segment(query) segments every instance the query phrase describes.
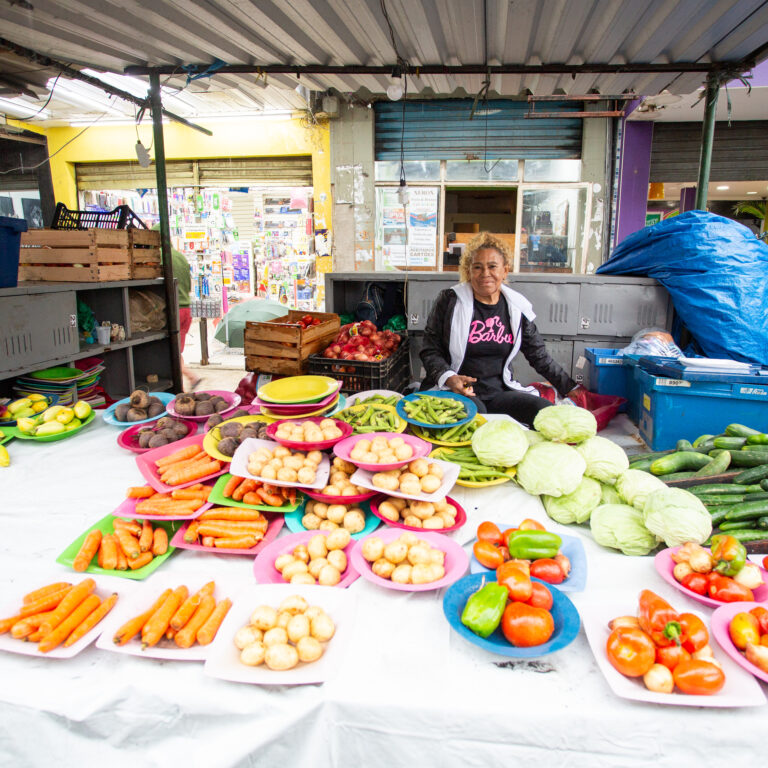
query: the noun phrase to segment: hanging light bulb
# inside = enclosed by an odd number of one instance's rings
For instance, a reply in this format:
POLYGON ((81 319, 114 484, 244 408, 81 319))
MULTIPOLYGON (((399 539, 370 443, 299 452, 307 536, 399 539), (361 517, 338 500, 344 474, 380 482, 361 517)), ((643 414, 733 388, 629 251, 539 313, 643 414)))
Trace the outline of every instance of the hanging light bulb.
POLYGON ((393 83, 388 87, 386 92, 389 99, 395 101, 400 100, 403 95, 403 90, 401 86, 397 83, 393 83))

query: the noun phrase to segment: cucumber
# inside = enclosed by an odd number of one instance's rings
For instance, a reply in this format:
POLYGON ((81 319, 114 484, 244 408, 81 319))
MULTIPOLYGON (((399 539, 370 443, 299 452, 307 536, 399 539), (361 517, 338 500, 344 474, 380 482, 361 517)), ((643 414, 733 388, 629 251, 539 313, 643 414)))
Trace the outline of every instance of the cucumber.
POLYGON ((751 435, 747 437, 747 445, 763 445, 768 444, 768 433, 762 433, 755 435, 751 435))
POLYGON ((707 434, 703 434, 696 438, 693 442, 694 448, 697 448, 704 442, 714 438, 714 435, 707 434))
POLYGON ((768 516, 763 516, 758 518, 756 522, 756 527, 760 529, 768 529, 768 516))
MULTIPOLYGON (((728 469, 731 462, 731 457, 729 452, 725 450, 721 450, 717 456, 713 456, 712 461, 704 466, 695 473, 696 476, 710 476, 722 474, 728 469)), ((714 455, 717 452, 713 451, 714 455)))
POLYGON ((761 434, 760 431, 740 424, 734 423, 727 426, 725 431, 727 435, 731 436, 746 437, 753 435, 761 434))
POLYGON ((746 443, 746 437, 731 437, 728 436, 724 437, 716 437, 713 441, 715 448, 720 448, 729 450, 742 448, 746 443))
POLYGON ((700 469, 711 462, 714 458, 704 454, 692 451, 681 451, 660 458, 653 461, 651 465, 651 473, 655 475, 666 475, 686 471, 695 471, 700 469))
POLYGON ((762 490, 767 491, 768 491, 768 479, 765 479, 760 481, 760 486, 762 490))
MULTIPOLYGON (((731 530, 741 530, 744 526, 744 521, 735 521, 721 520, 717 525, 720 531, 724 532, 728 532, 731 530)), ((757 523, 757 520, 751 521, 752 522, 757 523)), ((715 524, 713 521, 713 527, 715 524)))
POLYGON ((760 492, 745 494, 744 499, 745 502, 768 500, 768 492, 762 491, 760 492))
POLYGON ((713 526, 718 526, 725 518, 726 513, 731 509, 733 505, 722 505, 720 506, 712 507, 708 508, 713 526))
POLYGON ((741 503, 735 505, 730 511, 726 513, 725 519, 729 521, 735 521, 746 520, 763 516, 768 515, 768 500, 761 500, 759 501, 748 501, 741 503))
POLYGON ((715 448, 714 439, 722 436, 713 436, 701 442, 695 446, 695 450, 703 453, 707 453, 715 448))
POLYGON ((712 483, 693 486, 686 489, 695 495, 742 494, 761 492, 763 486, 757 485, 743 485, 723 483, 712 483))
MULTIPOLYGON (((728 530, 728 534, 742 542, 747 542, 768 539, 768 533, 764 530, 753 528, 745 528, 743 529, 734 529, 728 530)), ((709 541, 704 542, 704 546, 709 546, 711 542, 709 541)))
POLYGON ((726 494, 709 496, 700 494, 696 497, 704 504, 716 505, 727 504, 732 504, 734 505, 743 503, 745 500, 745 495, 741 494, 726 494))
POLYGON ((760 482, 762 486, 762 480, 768 479, 768 462, 740 472, 733 477, 733 482, 741 484, 750 484, 760 482))
POLYGON ((680 451, 690 451, 694 450, 694 447, 690 441, 685 439, 682 439, 677 441, 675 450, 679 452, 680 451))
POLYGON ((766 463, 767 455, 762 451, 736 450, 729 450, 731 457, 731 466, 740 467, 756 467, 766 463))
POLYGON ((697 472, 689 471, 683 471, 664 475, 659 478, 665 482, 676 481, 678 480, 689 479, 695 476, 697 472))
POLYGON ((759 451, 768 451, 768 444, 750 444, 746 443, 741 449, 742 451, 746 450, 759 451))
POLYGON ((652 464, 655 459, 651 458, 647 458, 629 464, 629 468, 643 471, 650 472, 650 468, 652 464))

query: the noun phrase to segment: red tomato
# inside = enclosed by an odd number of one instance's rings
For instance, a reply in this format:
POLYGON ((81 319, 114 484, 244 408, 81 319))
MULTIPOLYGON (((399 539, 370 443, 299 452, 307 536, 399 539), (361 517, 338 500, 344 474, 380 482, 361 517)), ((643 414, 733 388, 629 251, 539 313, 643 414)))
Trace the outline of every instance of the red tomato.
POLYGON ((708 590, 709 582, 707 575, 695 572, 685 575, 681 582, 683 586, 700 595, 706 595, 708 590))
POLYGON ((706 626, 702 620, 694 614, 688 613, 681 613, 679 616, 679 622, 681 626, 683 639, 682 647, 691 654, 698 651, 709 643, 709 633, 706 626))
POLYGON ((486 521, 481 523, 478 527, 477 532, 477 539, 480 541, 487 541, 497 546, 502 543, 501 532, 497 525, 495 523, 486 521))
POLYGON ((631 627, 625 626, 614 629, 609 636, 606 646, 607 657, 612 665, 621 673, 630 677, 640 677, 646 673, 655 662, 656 656, 656 648, 649 635, 638 627, 631 627))
POLYGON ((749 611, 758 621, 761 634, 768 634, 768 610, 762 606, 758 606, 749 611))
POLYGON ((724 674, 720 668, 714 664, 703 660, 690 659, 692 660, 680 662, 673 671, 675 685, 684 693, 692 695, 710 695, 716 693, 723 687, 725 680, 724 674))
POLYGON ((531 605, 535 607, 543 608, 547 610, 551 610, 553 603, 553 599, 552 594, 548 588, 543 584, 539 582, 532 582, 532 594, 529 600, 526 601, 528 605, 531 605))
POLYGON ((564 574, 564 578, 568 578, 569 574, 571 570, 571 563, 568 557, 560 552, 553 559, 558 563, 564 574))
POLYGON ((558 563, 554 559, 546 558, 535 560, 531 563, 530 572, 531 576, 551 584, 561 584, 565 577, 563 571, 558 563))
POLYGON ((768 555, 767 555, 763 558, 762 565, 763 569, 768 570, 768 555))
POLYGON ((544 644, 549 640, 554 631, 554 621, 549 611, 542 608, 536 607, 519 602, 513 602, 508 604, 502 617, 501 626, 502 632, 509 643, 517 647, 530 647, 544 644))
POLYGON ((546 530, 544 526, 538 522, 530 518, 526 518, 520 523, 519 528, 521 530, 546 530))
POLYGON ((508 561, 510 558, 508 548, 505 546, 499 546, 498 548, 502 555, 504 562, 508 561))
POLYGON ((691 655, 684 647, 673 644, 673 645, 656 648, 656 663, 664 665, 671 671, 682 661, 691 660, 691 655))
POLYGON ((487 568, 494 570, 503 564, 503 558, 501 552, 492 543, 485 541, 477 541, 473 546, 473 554, 480 564, 487 568))
POLYGON ((737 582, 733 578, 713 572, 708 575, 709 582, 708 589, 709 597, 724 602, 754 601, 754 596, 752 590, 737 582))
POLYGON ((507 588, 511 600, 524 602, 530 599, 532 594, 532 583, 529 575, 512 561, 500 564, 496 570, 497 582, 503 585, 507 588))

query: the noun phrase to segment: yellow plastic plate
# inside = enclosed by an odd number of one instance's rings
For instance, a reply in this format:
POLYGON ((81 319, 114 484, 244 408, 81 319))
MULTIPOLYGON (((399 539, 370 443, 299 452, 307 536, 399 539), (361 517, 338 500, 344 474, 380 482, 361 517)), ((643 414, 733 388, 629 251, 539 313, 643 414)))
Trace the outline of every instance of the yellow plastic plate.
MULTIPOLYGON (((454 442, 441 441, 432 436, 428 435, 427 430, 421 427, 411 424, 411 430, 414 435, 435 445, 449 447, 461 447, 471 445, 471 439, 466 441, 454 442)), ((478 425, 483 425, 488 421, 481 414, 477 414, 473 422, 477 422, 478 425)), ((438 430, 444 432, 447 430, 438 430)))
MULTIPOLYGON (((356 405, 350 406, 334 414, 334 418, 340 418, 338 414, 347 412, 358 413, 363 412, 370 407, 392 413, 395 417, 396 428, 391 432, 400 433, 404 432, 408 425, 406 421, 401 418, 394 407, 381 404, 369 404, 367 405, 356 405)), ((366 434, 364 433, 359 433, 353 430, 353 434, 366 434)))
MULTIPOLYGON (((505 470, 506 478, 498 478, 486 481, 470 481, 459 478, 456 481, 456 485, 471 488, 481 488, 494 486, 503 484, 513 479, 516 475, 516 467, 511 467, 505 470)), ((437 448, 429 454, 430 458, 440 459, 446 461, 450 461, 449 454, 452 452, 450 448, 437 448)))
POLYGON ((320 416, 324 414, 329 413, 335 408, 339 401, 340 396, 336 396, 331 403, 316 410, 296 415, 279 415, 265 406, 260 406, 261 413, 274 420, 299 420, 305 418, 316 416, 320 416))
POLYGON ((226 456, 217 450, 218 443, 222 438, 219 428, 225 423, 234 422, 246 424, 256 421, 261 421, 267 423, 271 423, 276 420, 267 416, 255 415, 248 415, 223 421, 220 424, 208 431, 204 438, 202 445, 204 451, 213 458, 229 463, 233 458, 226 456))
POLYGON ((260 399, 270 401, 277 404, 285 404, 300 403, 319 399, 327 396, 333 392, 339 385, 337 380, 329 377, 310 375, 283 378, 270 382, 259 389, 258 394, 260 399))

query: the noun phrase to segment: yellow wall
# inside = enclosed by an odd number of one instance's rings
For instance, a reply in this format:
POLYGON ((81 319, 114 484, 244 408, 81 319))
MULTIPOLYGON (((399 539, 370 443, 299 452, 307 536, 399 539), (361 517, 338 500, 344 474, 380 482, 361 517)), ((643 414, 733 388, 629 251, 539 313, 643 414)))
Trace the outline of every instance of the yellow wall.
MULTIPOLYGON (((278 119, 255 118, 228 122, 199 123, 213 132, 213 136, 208 136, 180 124, 171 122, 164 124, 165 153, 168 160, 226 157, 250 157, 312 155, 316 228, 331 227, 330 151, 328 126, 324 123, 313 128, 303 127, 301 119, 278 119)), ((78 137, 81 127, 54 127, 46 129, 55 199, 74 209, 78 208, 74 163, 108 161, 135 161, 136 130, 134 126, 103 126, 95 125, 78 137)), ((141 142, 148 148, 152 142, 151 123, 144 122, 138 129, 141 142)))

